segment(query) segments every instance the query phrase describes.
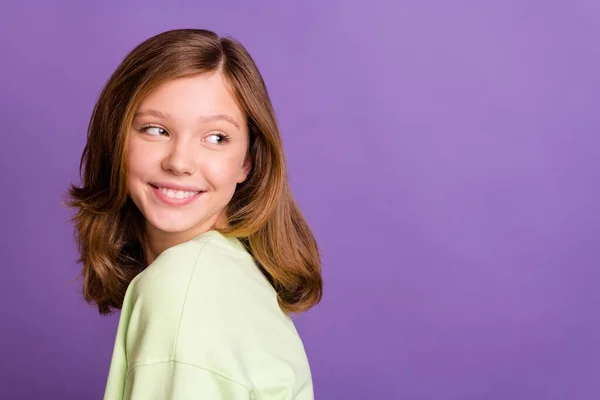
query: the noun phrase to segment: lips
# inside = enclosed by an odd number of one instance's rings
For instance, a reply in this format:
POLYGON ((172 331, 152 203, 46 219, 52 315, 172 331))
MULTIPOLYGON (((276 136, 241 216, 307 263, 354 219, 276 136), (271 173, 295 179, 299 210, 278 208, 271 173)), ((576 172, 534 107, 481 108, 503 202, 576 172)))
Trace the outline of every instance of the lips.
POLYGON ((166 195, 170 198, 174 198, 181 199, 190 197, 195 195, 199 193, 199 191, 183 191, 164 188, 158 188, 162 193, 166 195))
MULTIPOLYGON (((187 190, 176 189, 172 187, 175 185, 167 185, 159 186, 152 184, 150 184, 152 191, 161 202, 171 206, 181 206, 189 204, 202 195, 205 191, 197 190, 190 190, 186 187, 187 190)), ((177 188, 182 188, 178 184, 177 188)))
POLYGON ((150 185, 160 189, 170 189, 176 191, 195 192, 199 192, 206 191, 202 189, 197 187, 178 184, 177 183, 163 182, 151 182, 150 185))

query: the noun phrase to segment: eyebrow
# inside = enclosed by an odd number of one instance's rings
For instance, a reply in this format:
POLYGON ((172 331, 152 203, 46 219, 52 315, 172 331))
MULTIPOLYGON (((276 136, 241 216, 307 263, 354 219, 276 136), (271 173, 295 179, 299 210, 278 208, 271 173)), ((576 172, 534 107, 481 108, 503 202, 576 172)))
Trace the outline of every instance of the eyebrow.
MULTIPOLYGON (((240 127, 234 118, 228 115, 224 114, 218 114, 214 115, 204 116, 199 117, 199 121, 206 123, 218 121, 224 121, 233 124, 236 128, 240 129, 240 127)), ((145 116, 151 116, 162 119, 167 120, 172 120, 172 118, 169 114, 156 110, 148 109, 138 111, 134 114, 134 118, 145 116)))

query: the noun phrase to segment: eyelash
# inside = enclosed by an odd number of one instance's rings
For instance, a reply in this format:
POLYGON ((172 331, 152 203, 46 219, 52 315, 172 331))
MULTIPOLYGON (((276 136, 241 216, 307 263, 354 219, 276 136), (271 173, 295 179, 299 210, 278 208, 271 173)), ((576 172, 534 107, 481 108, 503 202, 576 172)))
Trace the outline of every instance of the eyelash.
MULTIPOLYGON (((209 136, 216 136, 220 137, 222 140, 222 142, 218 144, 221 145, 228 142, 229 142, 230 138, 228 135, 222 132, 218 132, 220 133, 214 133, 209 136)), ((147 129, 154 128, 164 131, 164 133, 168 133, 169 132, 165 129, 159 126, 153 125, 145 125, 140 128, 140 131, 146 133, 147 129)), ((156 135, 151 135, 154 136, 156 135)))

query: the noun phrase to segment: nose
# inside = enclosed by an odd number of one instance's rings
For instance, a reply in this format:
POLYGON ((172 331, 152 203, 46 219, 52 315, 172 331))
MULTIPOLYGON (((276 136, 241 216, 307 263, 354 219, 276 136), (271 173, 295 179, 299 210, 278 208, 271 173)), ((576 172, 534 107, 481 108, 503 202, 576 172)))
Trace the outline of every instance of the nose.
POLYGON ((189 175, 194 173, 196 168, 195 161, 193 154, 193 146, 191 146, 183 140, 172 140, 169 151, 162 161, 162 168, 176 175, 189 175))

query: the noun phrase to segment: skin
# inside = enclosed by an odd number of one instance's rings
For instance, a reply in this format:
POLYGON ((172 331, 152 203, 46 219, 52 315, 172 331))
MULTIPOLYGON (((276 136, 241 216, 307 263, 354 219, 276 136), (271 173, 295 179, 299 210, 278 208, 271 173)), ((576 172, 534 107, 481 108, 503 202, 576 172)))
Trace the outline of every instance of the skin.
POLYGON ((166 81, 143 100, 137 110, 128 137, 128 168, 127 187, 130 196, 145 217, 148 242, 147 254, 150 263, 165 249, 189 240, 215 227, 227 226, 226 207, 233 195, 237 185, 246 179, 251 168, 251 162, 247 157, 249 141, 246 117, 232 95, 227 82, 221 72, 166 81), (182 185, 203 193, 188 204, 175 206, 165 203, 155 189, 158 183, 182 185))

